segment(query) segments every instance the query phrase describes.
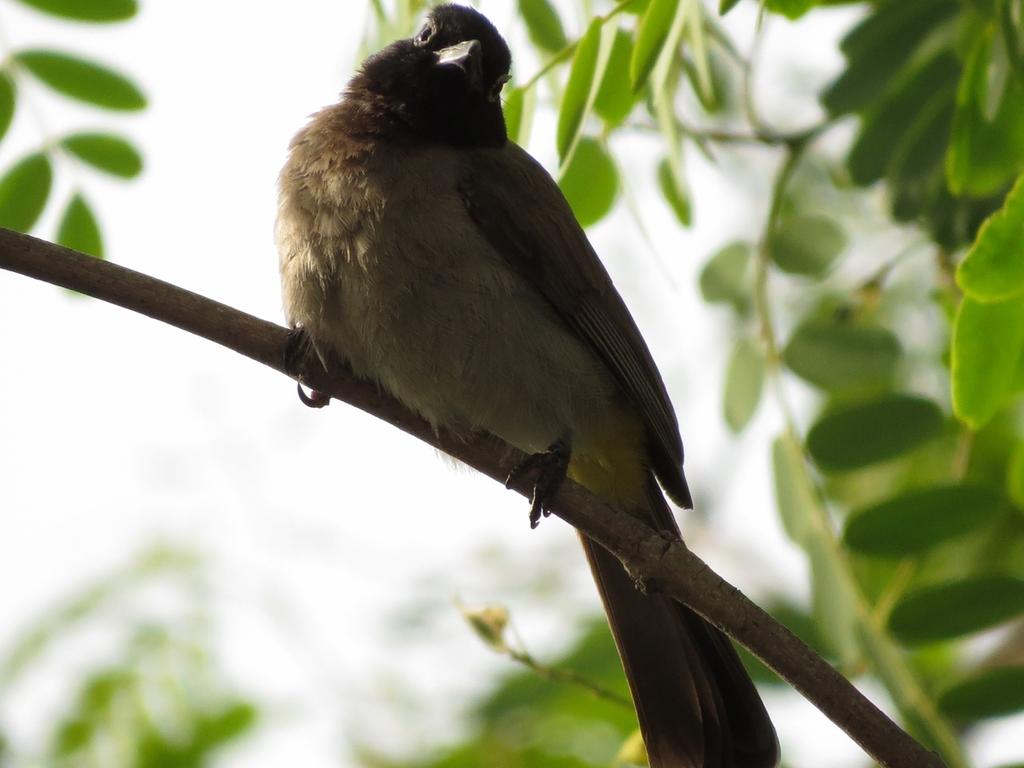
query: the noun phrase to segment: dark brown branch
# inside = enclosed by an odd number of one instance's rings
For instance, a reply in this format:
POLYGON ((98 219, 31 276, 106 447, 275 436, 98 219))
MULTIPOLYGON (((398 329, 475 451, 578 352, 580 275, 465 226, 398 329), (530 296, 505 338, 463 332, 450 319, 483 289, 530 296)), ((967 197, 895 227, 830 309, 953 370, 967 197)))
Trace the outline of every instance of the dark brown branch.
MULTIPOLYGON (((567 481, 557 494, 554 513, 616 554, 636 580, 689 606, 738 641, 795 688, 852 737, 879 764, 893 768, 942 768, 942 761, 917 743, 811 649, 720 577, 681 543, 671 543, 631 516, 619 514, 576 485, 567 481)), ((84 293, 144 314, 216 342, 284 373, 285 329, 151 277, 28 236, 0 229, 0 267, 84 293)), ((299 377, 307 385, 360 408, 439 448, 501 483, 524 456, 492 437, 478 436, 464 441, 442 431, 436 433, 427 423, 374 386, 343 371, 325 372, 315 359, 305 359, 299 377)), ((520 477, 513 490, 529 497, 531 478, 520 477)))

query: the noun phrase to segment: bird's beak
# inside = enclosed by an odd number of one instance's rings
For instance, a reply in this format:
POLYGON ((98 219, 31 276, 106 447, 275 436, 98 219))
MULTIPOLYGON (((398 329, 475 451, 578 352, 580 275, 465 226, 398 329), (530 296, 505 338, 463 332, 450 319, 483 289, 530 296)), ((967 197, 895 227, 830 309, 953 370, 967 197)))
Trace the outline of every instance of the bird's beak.
POLYGON ((437 66, 444 67, 456 67, 464 73, 470 90, 482 91, 482 47, 478 40, 468 40, 443 49, 437 52, 437 66))

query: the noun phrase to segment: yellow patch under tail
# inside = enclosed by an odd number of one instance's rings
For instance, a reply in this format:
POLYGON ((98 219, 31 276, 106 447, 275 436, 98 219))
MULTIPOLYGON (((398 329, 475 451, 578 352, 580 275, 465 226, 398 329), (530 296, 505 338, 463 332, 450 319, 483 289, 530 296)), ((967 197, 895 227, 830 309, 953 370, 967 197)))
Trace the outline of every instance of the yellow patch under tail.
POLYGON ((575 438, 567 474, 570 478, 611 504, 626 509, 646 509, 647 476, 648 470, 645 458, 646 448, 646 436, 642 421, 630 409, 620 408, 609 412, 597 428, 575 438))

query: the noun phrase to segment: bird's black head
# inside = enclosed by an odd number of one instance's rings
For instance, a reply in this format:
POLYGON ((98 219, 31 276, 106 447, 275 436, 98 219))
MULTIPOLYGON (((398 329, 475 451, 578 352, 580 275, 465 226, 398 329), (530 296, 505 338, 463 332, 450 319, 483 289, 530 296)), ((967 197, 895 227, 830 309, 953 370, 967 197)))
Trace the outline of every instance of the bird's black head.
POLYGON ((447 3, 433 9, 414 38, 397 41, 367 59, 349 86, 349 97, 371 98, 386 119, 395 121, 416 138, 462 146, 502 146, 507 138, 500 97, 502 87, 509 77, 511 57, 507 44, 491 23, 474 9, 447 3))

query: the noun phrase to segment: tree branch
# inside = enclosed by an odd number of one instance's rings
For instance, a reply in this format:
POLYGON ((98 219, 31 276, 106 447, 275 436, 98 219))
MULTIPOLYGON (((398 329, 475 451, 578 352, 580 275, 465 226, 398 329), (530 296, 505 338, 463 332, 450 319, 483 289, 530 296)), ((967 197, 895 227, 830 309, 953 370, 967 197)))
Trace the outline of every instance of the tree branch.
MULTIPOLYGON (((852 737, 879 764, 893 768, 942 768, 942 761, 911 738, 823 659, 711 569, 681 542, 669 541, 632 516, 620 514, 571 481, 564 482, 553 503, 555 514, 613 552, 640 584, 686 604, 751 651, 852 737)), ((216 342, 283 373, 287 331, 281 327, 151 277, 23 234, 0 229, 0 267, 86 294, 141 313, 216 342)), ((297 365, 300 382, 383 419, 502 483, 525 456, 492 436, 457 437, 443 430, 436 430, 371 383, 356 378, 347 370, 326 371, 314 357, 308 356, 297 365)), ((530 477, 518 477, 511 488, 528 498, 532 490, 530 477)))

